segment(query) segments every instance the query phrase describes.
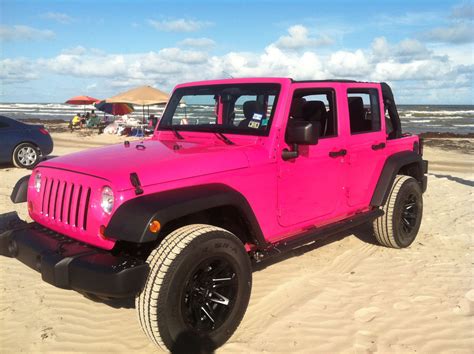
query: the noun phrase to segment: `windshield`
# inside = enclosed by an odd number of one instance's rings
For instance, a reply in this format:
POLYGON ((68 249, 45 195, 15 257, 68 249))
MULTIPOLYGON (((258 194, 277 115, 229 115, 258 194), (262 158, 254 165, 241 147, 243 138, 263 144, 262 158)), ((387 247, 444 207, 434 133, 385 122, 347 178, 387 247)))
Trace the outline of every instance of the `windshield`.
POLYGON ((276 84, 232 84, 228 85, 219 85, 197 86, 182 88, 175 90, 160 121, 159 130, 202 131, 236 134, 259 135, 268 135, 277 101, 280 85, 276 84))

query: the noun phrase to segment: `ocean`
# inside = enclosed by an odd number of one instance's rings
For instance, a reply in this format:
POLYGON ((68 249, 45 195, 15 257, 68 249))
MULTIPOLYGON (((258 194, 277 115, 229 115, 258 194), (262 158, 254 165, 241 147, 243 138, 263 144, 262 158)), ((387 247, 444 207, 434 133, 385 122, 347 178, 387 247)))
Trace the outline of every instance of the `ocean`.
MULTIPOLYGON (((463 134, 474 133, 474 105, 399 105, 398 109, 402 124, 403 131, 415 133, 433 132, 463 134)), ((17 119, 63 120, 68 121, 78 112, 84 111, 82 106, 74 106, 56 103, 0 103, 0 114, 17 119)), ((187 116, 198 118, 203 112, 203 105, 187 105, 187 116)), ((159 116, 162 111, 162 107, 150 106, 149 110, 145 106, 145 118, 149 113, 159 116)), ((135 118, 141 119, 142 115, 142 108, 138 107, 136 111, 129 115, 135 118)), ((85 109, 89 111, 95 107, 86 105, 85 109)), ((97 111, 98 115, 102 113, 97 111)))

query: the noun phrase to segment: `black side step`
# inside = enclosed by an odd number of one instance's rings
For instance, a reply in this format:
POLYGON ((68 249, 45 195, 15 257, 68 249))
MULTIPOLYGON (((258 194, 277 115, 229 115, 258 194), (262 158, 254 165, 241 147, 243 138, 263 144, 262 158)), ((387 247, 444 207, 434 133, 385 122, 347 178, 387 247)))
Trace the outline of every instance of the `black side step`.
POLYGON ((334 235, 339 234, 352 228, 374 220, 384 214, 383 210, 379 209, 375 209, 368 212, 357 214, 349 218, 336 223, 318 228, 314 228, 276 243, 263 251, 258 251, 254 252, 253 257, 255 262, 259 262, 267 258, 287 252, 308 244, 312 242, 318 241, 334 235))

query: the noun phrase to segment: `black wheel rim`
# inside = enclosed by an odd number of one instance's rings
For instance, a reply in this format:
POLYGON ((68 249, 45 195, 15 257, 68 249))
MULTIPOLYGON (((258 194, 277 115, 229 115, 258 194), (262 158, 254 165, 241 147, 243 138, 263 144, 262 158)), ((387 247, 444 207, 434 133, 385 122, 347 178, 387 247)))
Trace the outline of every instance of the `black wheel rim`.
POLYGON ((418 200, 417 196, 414 194, 410 194, 404 199, 402 210, 400 224, 402 233, 405 237, 409 237, 412 232, 416 227, 418 222, 418 215, 419 211, 418 200))
POLYGON ((185 286, 181 302, 182 308, 183 319, 187 326, 200 333, 209 333, 219 328, 226 320, 234 307, 236 295, 238 290, 238 281, 235 269, 229 261, 223 258, 213 258, 201 262, 194 270, 185 286))

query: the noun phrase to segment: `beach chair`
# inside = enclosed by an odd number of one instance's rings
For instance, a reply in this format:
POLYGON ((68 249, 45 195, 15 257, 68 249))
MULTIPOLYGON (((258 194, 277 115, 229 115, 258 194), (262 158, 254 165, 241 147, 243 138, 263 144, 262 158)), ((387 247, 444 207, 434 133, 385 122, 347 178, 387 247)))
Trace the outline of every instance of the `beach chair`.
POLYGON ((98 127, 100 123, 100 119, 96 116, 91 116, 89 120, 87 121, 86 126, 88 128, 93 128, 98 127))

